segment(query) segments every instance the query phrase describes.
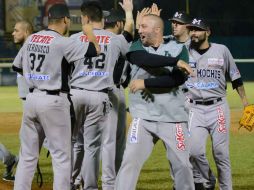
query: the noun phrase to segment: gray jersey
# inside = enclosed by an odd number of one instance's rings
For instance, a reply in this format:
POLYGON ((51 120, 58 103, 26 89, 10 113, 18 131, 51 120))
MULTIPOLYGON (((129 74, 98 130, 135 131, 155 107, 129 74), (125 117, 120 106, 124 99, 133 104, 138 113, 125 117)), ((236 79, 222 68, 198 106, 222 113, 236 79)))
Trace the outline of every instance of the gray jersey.
POLYGON ((226 76, 228 75, 231 81, 235 80, 241 77, 233 58, 230 52, 226 46, 218 44, 212 43, 211 42, 211 46, 207 52, 201 55, 193 49, 189 49, 189 64, 193 69, 196 76, 194 77, 190 77, 185 83, 189 90, 189 98, 195 100, 204 100, 204 101, 218 98, 226 96, 226 76))
MULTIPOLYGON (((132 117, 142 118, 143 119, 156 121, 167 122, 184 122, 188 120, 188 115, 185 109, 184 105, 184 101, 185 97, 180 86, 179 88, 167 89, 150 89, 146 91, 148 100, 144 98, 141 92, 139 91, 135 93, 129 93, 129 106, 132 117)), ((184 52, 188 57, 186 48, 182 44, 178 44, 174 41, 170 41, 160 45, 157 50, 156 50, 151 47, 144 47, 149 53, 168 56, 176 57, 184 52)), ((148 72, 145 70, 135 65, 132 66, 131 77, 133 79, 144 79, 154 77, 165 74, 167 71, 173 69, 170 67, 161 68, 157 69, 153 69, 148 72)), ((133 46, 135 45, 134 43, 131 49, 138 50, 138 48, 133 46)), ((136 43, 141 43, 140 41, 136 43)))
MULTIPOLYGON (((82 88, 89 90, 98 91, 110 87, 114 86, 113 77, 113 73, 114 67, 121 53, 124 57, 129 48, 129 45, 123 35, 117 35, 113 33, 103 29, 99 30, 97 28, 94 32, 101 48, 101 52, 100 55, 94 58, 88 58, 86 57, 81 60, 75 62, 71 80, 71 86, 82 88)), ((70 37, 82 43, 87 43, 87 38, 82 32, 73 35, 70 37)))
POLYGON ((54 31, 50 30, 44 30, 29 36, 16 57, 13 63, 13 65, 19 68, 23 68, 23 74, 30 88, 36 88, 42 90, 69 90, 65 89, 68 85, 67 77, 62 76, 67 74, 62 71, 63 63, 75 61, 84 57, 88 47, 88 43, 87 43, 80 47, 80 43, 72 39, 62 36, 58 33, 54 31))

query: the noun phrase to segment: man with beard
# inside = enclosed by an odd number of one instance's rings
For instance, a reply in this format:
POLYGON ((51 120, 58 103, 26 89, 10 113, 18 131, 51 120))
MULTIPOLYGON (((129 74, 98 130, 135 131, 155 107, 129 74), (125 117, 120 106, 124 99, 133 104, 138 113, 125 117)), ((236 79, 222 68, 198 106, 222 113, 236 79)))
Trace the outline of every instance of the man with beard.
POLYGON ((191 130, 191 148, 190 152, 192 162, 197 166, 197 168, 203 177, 211 175, 210 171, 209 164, 206 158, 206 146, 207 138, 210 134, 212 140, 213 154, 218 171, 218 178, 220 190, 231 190, 232 188, 231 169, 229 155, 229 139, 230 117, 230 112, 226 97, 226 76, 230 77, 233 89, 236 89, 242 101, 243 106, 247 106, 248 104, 241 76, 232 56, 227 47, 223 45, 209 42, 209 37, 211 33, 210 27, 204 19, 198 18, 194 18, 188 27, 190 31, 191 41, 189 52, 189 63, 193 70, 196 77, 190 77, 186 83, 189 90, 188 95, 190 102, 190 118, 189 123, 191 130))

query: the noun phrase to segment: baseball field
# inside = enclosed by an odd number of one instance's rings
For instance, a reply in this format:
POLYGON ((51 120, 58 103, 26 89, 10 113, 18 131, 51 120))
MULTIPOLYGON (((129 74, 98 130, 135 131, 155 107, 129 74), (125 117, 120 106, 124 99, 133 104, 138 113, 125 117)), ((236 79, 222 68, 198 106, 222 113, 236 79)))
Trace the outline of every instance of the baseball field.
MULTIPOLYGON (((244 129, 238 130, 238 122, 243 110, 240 99, 236 91, 233 92, 230 83, 228 86, 228 99, 231 110, 230 150, 230 155, 232 168, 233 186, 233 190, 254 190, 254 132, 249 132, 244 129)), ((0 142, 4 144, 9 150, 15 154, 17 154, 19 149, 19 131, 22 115, 22 103, 17 94, 17 87, 0 87, 0 142)), ((172 189, 172 181, 170 177, 168 162, 166 159, 166 154, 163 146, 161 142, 157 143, 151 156, 144 166, 139 179, 137 187, 137 190, 167 190, 172 189)), ((40 163, 44 184, 41 189, 46 190, 52 189, 52 179, 51 159, 46 157, 46 150, 42 149, 40 157, 40 163)), ((246 82, 245 85, 246 92, 250 103, 254 103, 254 82, 246 82)), ((208 158, 211 164, 213 170, 216 174, 216 168, 212 158, 210 139, 208 139, 207 150, 208 158)), ((8 190, 13 189, 13 183, 4 181, 0 177, 0 190, 8 190)), ((35 175, 33 186, 33 190, 39 189, 36 183, 36 173, 35 175)), ((0 166, 0 175, 2 175, 4 171, 4 166, 1 161, 0 166)), ((130 121, 130 117, 128 115, 128 125, 130 121)))

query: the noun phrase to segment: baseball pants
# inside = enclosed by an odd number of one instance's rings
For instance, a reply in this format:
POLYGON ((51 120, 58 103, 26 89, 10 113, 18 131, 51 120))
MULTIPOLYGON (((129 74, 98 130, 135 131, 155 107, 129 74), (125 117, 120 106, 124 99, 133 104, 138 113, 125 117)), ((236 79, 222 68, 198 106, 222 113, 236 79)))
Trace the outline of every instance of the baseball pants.
POLYGON ((48 143, 48 147, 51 154, 54 177, 53 188, 55 190, 70 190, 71 158, 71 132, 70 109, 70 104, 67 98, 67 94, 61 93, 58 95, 48 95, 46 91, 40 91, 35 89, 33 93, 29 93, 25 102, 23 113, 23 118, 20 133, 20 138, 21 146, 19 156, 19 162, 17 168, 15 177, 14 190, 31 190, 31 186, 34 174, 39 157, 40 150, 42 146, 43 142, 46 136, 48 143))
MULTIPOLYGON (((83 147, 84 151, 83 157, 82 166, 78 166, 78 164, 74 163, 72 164, 77 168, 73 168, 73 171, 77 173, 78 168, 81 168, 81 175, 84 181, 84 190, 93 189, 98 189, 98 181, 100 161, 100 149, 102 141, 102 130, 105 125, 106 120, 106 116, 110 109, 110 102, 107 93, 94 91, 74 89, 71 89, 71 98, 73 103, 76 119, 76 123, 74 129, 74 139, 76 138, 77 143, 73 151, 74 153, 80 152, 80 150, 75 150, 78 146, 78 149, 83 147), (78 133, 80 133, 79 137, 77 138, 78 133)), ((78 158, 73 161, 80 161, 78 158)), ((72 181, 76 181, 73 178, 72 181)))
POLYGON ((208 161, 206 157, 206 145, 207 139, 209 135, 211 136, 213 152, 214 159, 218 170, 218 178, 220 190, 232 190, 231 168, 230 164, 229 153, 229 138, 230 116, 229 107, 224 97, 223 100, 212 105, 200 105, 190 104, 190 112, 191 118, 189 122, 190 123, 191 137, 191 160, 196 168, 208 182, 214 183, 215 179, 210 169, 208 161))
POLYGON ((3 164, 7 166, 11 164, 12 164, 16 157, 10 153, 2 143, 0 143, 0 160, 2 160, 3 164))
POLYGON ((186 123, 168 123, 144 120, 139 118, 134 118, 130 127, 129 130, 126 143, 126 148, 124 154, 123 161, 116 179, 116 183, 115 190, 135 190, 139 174, 145 161, 146 161, 151 153, 155 143, 159 138, 165 143, 167 150, 167 155, 172 165, 172 169, 174 173, 175 181, 175 186, 176 190, 194 190, 194 184, 191 165, 189 161, 189 139, 187 125, 186 123))

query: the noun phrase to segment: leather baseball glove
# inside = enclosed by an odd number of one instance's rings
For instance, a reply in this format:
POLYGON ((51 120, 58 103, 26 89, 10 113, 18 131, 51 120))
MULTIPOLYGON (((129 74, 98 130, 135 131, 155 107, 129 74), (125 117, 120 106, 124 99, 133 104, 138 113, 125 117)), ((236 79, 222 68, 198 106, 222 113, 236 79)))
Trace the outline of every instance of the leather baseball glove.
POLYGON ((240 126, 239 128, 242 128, 243 127, 249 131, 252 131, 254 127, 254 105, 248 105, 250 106, 246 106, 243 111, 243 114, 239 122, 240 126))

